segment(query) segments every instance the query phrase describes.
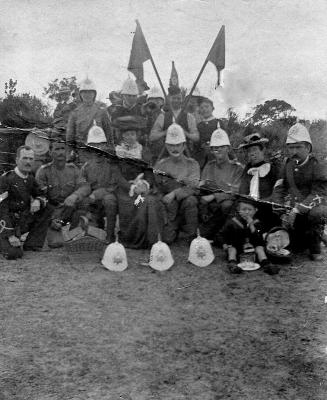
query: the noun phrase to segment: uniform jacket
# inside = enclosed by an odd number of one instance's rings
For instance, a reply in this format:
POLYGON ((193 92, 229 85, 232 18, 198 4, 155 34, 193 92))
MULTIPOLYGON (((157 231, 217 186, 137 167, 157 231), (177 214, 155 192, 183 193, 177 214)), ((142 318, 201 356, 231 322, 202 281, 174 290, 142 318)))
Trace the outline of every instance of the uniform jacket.
POLYGON ((303 164, 297 165, 295 161, 291 159, 287 159, 281 175, 281 179, 276 182, 273 193, 273 201, 284 205, 286 197, 290 199, 290 205, 294 207, 296 203, 300 203, 297 207, 301 213, 305 213, 309 211, 311 207, 314 203, 314 199, 321 198, 322 203, 326 205, 327 193, 327 164, 324 162, 319 162, 313 155, 309 155, 308 159, 303 164))
POLYGON ((36 179, 43 192, 45 193, 50 203, 54 205, 57 205, 63 202, 66 198, 77 190, 81 186, 86 183, 85 179, 80 174, 79 168, 74 163, 66 163, 65 167, 61 170, 56 168, 53 162, 40 166, 36 174, 36 179))
POLYGON ((176 196, 177 200, 181 200, 184 198, 194 194, 196 188, 198 187, 200 178, 200 168, 198 162, 183 155, 177 160, 173 157, 168 157, 158 161, 154 169, 160 171, 167 173, 170 176, 164 176, 160 174, 155 174, 155 178, 159 189, 163 194, 167 194, 176 189, 177 189, 176 196), (184 181, 186 185, 184 185, 177 181, 178 180, 184 181))
POLYGON ((89 130, 93 126, 94 122, 103 129, 106 136, 107 142, 112 149, 114 148, 114 141, 110 123, 109 116, 106 109, 95 103, 90 106, 86 105, 85 103, 81 103, 70 115, 67 126, 66 135, 66 139, 67 143, 71 145, 80 144, 87 144, 87 138, 89 130))
POLYGON ((81 169, 80 174, 79 181, 83 182, 79 188, 74 192, 80 199, 82 199, 88 196, 92 193, 94 194, 97 200, 102 199, 107 193, 111 193, 117 189, 119 181, 120 176, 120 172, 119 163, 115 163, 106 159, 92 159, 84 164, 81 169))
MULTIPOLYGON (((25 179, 21 177, 13 170, 7 172, 0 177, 0 195, 8 193, 7 197, 2 201, 0 203, 0 218, 5 224, 6 228, 12 228, 16 227, 18 221, 22 218, 23 214, 29 213, 32 199, 39 199, 41 202, 41 206, 45 204, 45 197, 44 197, 41 189, 32 175, 28 175, 25 179)), ((4 234, 10 236, 12 232, 4 230, 4 234)))
MULTIPOLYGON (((220 165, 217 164, 216 160, 212 160, 207 163, 202 172, 201 179, 205 181, 205 185, 213 189, 217 188, 229 192, 238 193, 242 175, 243 171, 242 165, 236 161, 231 161, 229 160, 224 163, 220 165)), ((223 193, 217 193, 216 199, 223 200, 224 198, 223 193)), ((231 194, 226 194, 225 198, 229 198, 231 194)))

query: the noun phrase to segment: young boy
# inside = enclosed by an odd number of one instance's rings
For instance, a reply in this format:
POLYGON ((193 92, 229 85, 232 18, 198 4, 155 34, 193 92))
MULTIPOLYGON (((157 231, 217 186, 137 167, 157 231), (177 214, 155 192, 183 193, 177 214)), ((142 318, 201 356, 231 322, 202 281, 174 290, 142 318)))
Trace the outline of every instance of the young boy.
POLYGON ((223 229, 223 235, 225 247, 227 247, 227 253, 229 269, 231 273, 241 273, 242 269, 237 266, 239 257, 244 251, 245 247, 251 247, 253 246, 256 258, 265 272, 271 275, 279 273, 279 267, 270 263, 265 253, 264 246, 264 242, 260 228, 260 221, 254 218, 257 210, 254 200, 245 197, 238 200, 236 208, 236 215, 232 218, 228 219, 223 229))

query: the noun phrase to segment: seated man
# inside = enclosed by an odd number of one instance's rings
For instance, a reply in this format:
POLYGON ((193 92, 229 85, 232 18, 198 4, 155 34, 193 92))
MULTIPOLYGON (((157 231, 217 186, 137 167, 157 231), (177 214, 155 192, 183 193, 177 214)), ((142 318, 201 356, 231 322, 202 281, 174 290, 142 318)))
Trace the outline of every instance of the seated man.
POLYGON ((47 229, 51 213, 50 208, 46 206, 46 200, 42 192, 35 179, 31 173, 34 159, 34 153, 31 147, 25 145, 18 148, 17 153, 15 169, 3 174, 0 179, 0 192, 1 196, 0 205, 0 248, 4 257, 8 259, 16 259, 23 256, 23 250, 41 251, 46 237, 47 229), (27 234, 25 233, 29 232, 25 243, 22 235, 27 234))
POLYGON ((108 147, 103 147, 101 142, 97 144, 88 144, 87 147, 89 154, 89 161, 84 164, 80 172, 80 180, 84 182, 80 188, 75 192, 82 201, 81 208, 88 210, 87 215, 92 224, 102 229, 105 227, 105 217, 107 220, 107 240, 111 243, 114 239, 114 231, 118 206, 116 197, 114 193, 117 190, 120 173, 119 168, 119 164, 110 158, 108 147))
POLYGON ((195 237, 198 224, 198 219, 197 200, 195 196, 195 189, 199 186, 200 172, 199 164, 195 160, 186 157, 183 153, 185 149, 186 138, 182 127, 176 124, 172 124, 168 129, 165 141, 169 157, 161 160, 155 165, 155 170, 158 170, 155 176, 158 188, 163 195, 162 200, 165 206, 167 217, 167 222, 164 228, 163 241, 170 243, 177 238, 179 230, 182 229, 186 235, 186 240, 191 240, 195 237), (167 173, 166 177, 161 173, 167 173))
POLYGON ((243 167, 238 162, 229 160, 229 155, 230 143, 227 133, 220 128, 212 133, 210 141, 210 149, 214 156, 214 160, 208 162, 204 168, 201 176, 202 190, 208 189, 214 193, 201 196, 200 215, 201 222, 200 231, 202 235, 210 239, 217 239, 219 242, 219 231, 224 224, 232 208, 234 200, 233 194, 238 192, 243 171, 243 167))
POLYGON ((283 215, 282 219, 287 226, 291 231, 291 246, 299 249, 308 247, 311 259, 315 261, 322 261, 321 250, 321 240, 323 233, 324 226, 327 216, 327 168, 326 163, 320 162, 311 154, 312 150, 312 144, 309 132, 303 125, 297 123, 289 129, 287 136, 286 144, 289 156, 284 166, 280 179, 276 182, 273 193, 272 200, 276 203, 293 207, 291 211, 283 215))
POLYGON ((52 162, 42 166, 38 170, 36 174, 36 179, 40 187, 47 197, 51 208, 53 210, 48 238, 48 243, 49 247, 60 247, 63 243, 61 232, 56 235, 54 231, 60 231, 63 224, 70 222, 72 228, 77 226, 79 216, 83 213, 82 209, 78 210, 81 206, 79 193, 78 191, 79 187, 86 183, 84 179, 81 179, 79 169, 75 164, 66 162, 67 147, 64 140, 58 137, 50 144, 50 153, 52 158, 52 162))
POLYGON ((193 142, 199 141, 199 134, 196 125, 195 117, 192 114, 182 111, 182 96, 180 88, 176 87, 171 87, 167 90, 169 91, 168 101, 170 109, 168 111, 160 113, 155 122, 151 131, 149 139, 151 143, 151 150, 154 156, 159 157, 164 148, 164 139, 165 139, 168 127, 174 122, 180 125, 183 129, 190 148, 191 149, 193 142))

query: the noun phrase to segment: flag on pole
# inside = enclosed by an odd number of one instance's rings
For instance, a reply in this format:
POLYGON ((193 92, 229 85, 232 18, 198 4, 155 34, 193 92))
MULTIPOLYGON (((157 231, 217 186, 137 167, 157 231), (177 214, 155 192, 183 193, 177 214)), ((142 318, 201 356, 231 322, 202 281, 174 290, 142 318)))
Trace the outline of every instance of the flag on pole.
POLYGON ((143 63, 146 61, 151 59, 151 55, 140 25, 138 21, 136 21, 137 26, 135 32, 132 44, 132 48, 131 50, 130 57, 127 69, 135 75, 136 79, 136 83, 140 86, 144 87, 144 90, 148 90, 149 88, 144 80, 144 74, 143 63))
POLYGON ((225 67, 225 26, 223 25, 220 30, 216 38, 208 55, 207 60, 208 61, 212 62, 215 66, 217 70, 218 76, 217 84, 216 87, 220 85, 221 77, 221 72, 225 67))
POLYGON ((174 61, 172 61, 172 68, 169 83, 169 87, 179 87, 179 80, 177 70, 176 70, 174 61))

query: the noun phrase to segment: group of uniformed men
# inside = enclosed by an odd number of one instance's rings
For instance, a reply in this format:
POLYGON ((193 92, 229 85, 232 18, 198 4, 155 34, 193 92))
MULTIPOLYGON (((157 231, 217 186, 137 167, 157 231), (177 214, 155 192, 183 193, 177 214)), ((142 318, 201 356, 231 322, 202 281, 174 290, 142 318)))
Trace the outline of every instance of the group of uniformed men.
MULTIPOLYGON (((169 87, 167 102, 157 88, 151 89, 146 99, 141 103, 136 82, 128 78, 119 94, 110 93, 112 105, 107 109, 95 100, 97 93, 93 82, 87 78, 79 87, 79 103, 75 109, 66 104, 58 106, 56 116, 60 126, 53 130, 50 140, 51 162, 41 166, 33 176, 34 150, 26 145, 17 150, 16 167, 0 178, 0 243, 2 255, 8 259, 22 258, 23 250, 41 251, 49 231, 60 231, 68 222, 71 229, 77 227, 83 217, 106 231, 108 243, 114 241, 118 223, 120 240, 130 248, 146 248, 156 242, 159 232, 163 241, 171 243, 178 238, 189 242, 195 237, 198 228, 202 236, 224 245, 223 228, 228 218, 234 216, 236 195, 244 195, 255 200, 256 212, 265 232, 283 222, 292 233, 292 244, 300 248, 307 247, 312 260, 320 260, 324 226, 326 216, 327 176, 326 166, 312 154, 312 143, 307 127, 297 123, 289 129, 286 142, 288 157, 280 169, 272 162, 266 160, 265 149, 268 140, 256 132, 246 136, 240 146, 246 153, 248 162, 245 167, 231 157, 231 146, 228 134, 220 126, 220 122, 213 114, 213 102, 208 98, 197 96, 192 103, 195 109, 184 111, 181 90, 177 87, 169 87)), ((60 246, 48 236, 48 246, 60 246)))

